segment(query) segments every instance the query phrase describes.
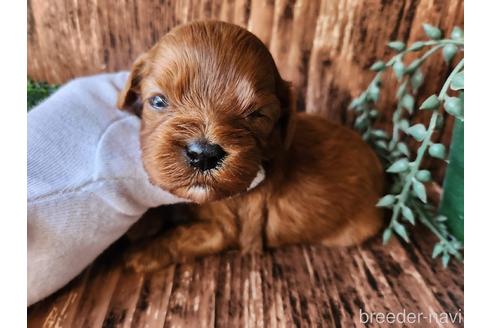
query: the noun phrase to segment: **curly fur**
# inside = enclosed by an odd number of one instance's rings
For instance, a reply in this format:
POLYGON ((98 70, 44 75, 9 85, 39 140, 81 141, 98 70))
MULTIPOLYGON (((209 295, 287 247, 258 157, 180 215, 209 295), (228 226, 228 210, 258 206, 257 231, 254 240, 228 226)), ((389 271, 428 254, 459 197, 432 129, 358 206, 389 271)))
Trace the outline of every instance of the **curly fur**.
POLYGON ((355 132, 318 117, 296 113, 290 85, 281 78, 271 54, 259 39, 245 29, 224 22, 206 21, 181 26, 168 33, 151 49, 136 60, 125 89, 121 93, 118 104, 121 109, 129 110, 142 117, 141 140, 144 165, 153 183, 179 196, 190 199, 200 205, 191 205, 194 223, 176 228, 143 246, 145 250, 131 255, 130 266, 139 271, 155 270, 171 263, 239 247, 243 252, 260 251, 264 248, 296 243, 322 243, 329 246, 345 246, 361 242, 375 234, 382 225, 381 212, 374 206, 383 189, 383 173, 378 158, 355 132), (183 154, 185 143, 197 138, 204 138, 223 147, 228 155, 218 168, 202 172, 188 165, 183 154), (156 94, 164 94, 170 104, 164 112, 157 112, 151 109, 147 99, 156 94), (266 169, 266 180, 249 192, 245 191, 257 173, 260 164, 266 169))

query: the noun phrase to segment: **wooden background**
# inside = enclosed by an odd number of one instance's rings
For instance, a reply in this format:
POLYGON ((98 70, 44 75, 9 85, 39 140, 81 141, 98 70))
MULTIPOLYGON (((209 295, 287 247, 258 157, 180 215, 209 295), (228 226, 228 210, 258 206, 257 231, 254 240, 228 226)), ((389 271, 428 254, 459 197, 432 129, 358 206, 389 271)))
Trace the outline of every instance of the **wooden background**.
MULTIPOLYGON (((360 307, 369 311, 396 312, 402 309, 413 312, 432 310, 455 313, 463 308, 463 268, 451 262, 451 270, 443 270, 439 263, 430 259, 434 240, 428 231, 416 232, 412 236, 412 245, 393 240, 388 247, 382 247, 379 238, 363 246, 348 251, 294 247, 269 253, 262 257, 244 258, 233 254, 205 258, 192 265, 172 266, 165 275, 140 276, 123 271, 121 264, 110 264, 105 256, 66 287, 46 300, 28 308, 28 327, 144 327, 194 326, 189 322, 206 326, 234 327, 254 320, 250 326, 308 326, 353 327, 360 307)), ((174 26, 197 19, 212 18, 233 22, 246 27, 260 37, 270 49, 284 78, 293 82, 297 89, 300 109, 320 114, 342 124, 352 125, 353 114, 347 111, 348 103, 363 90, 374 74, 367 69, 378 58, 388 58, 392 54, 386 46, 387 40, 398 39, 409 42, 424 37, 421 26, 425 22, 437 25, 448 35, 454 25, 463 26, 463 0, 175 0, 112 0, 28 0, 28 76, 34 79, 59 84, 77 76, 128 69, 134 59, 174 26)), ((439 57, 425 65, 426 82, 422 88, 420 99, 437 91, 450 69, 439 57)), ((389 128, 394 104, 394 78, 382 80, 388 86, 381 100, 382 116, 379 123, 383 128, 389 128)), ((434 138, 449 144, 453 121, 451 117, 446 117, 444 128, 434 138)), ((440 182, 445 168, 441 162, 429 162, 440 182)), ((419 113, 418 120, 427 120, 426 116, 419 113)))
POLYGON ((295 327, 352 328, 404 327, 411 328, 440 328, 464 327, 464 300, 463 265, 452 260, 447 270, 430 256, 436 238, 427 230, 420 227, 411 236, 411 245, 394 238, 384 247, 378 237, 361 246, 349 248, 329 248, 318 246, 291 246, 268 251, 261 255, 240 256, 235 252, 205 257, 191 263, 172 266, 160 272, 148 274, 138 274, 123 269, 121 255, 125 250, 115 244, 80 275, 58 292, 28 309, 27 328, 144 328, 212 328, 285 328, 295 327), (360 311, 368 313, 441 313, 460 314, 463 320, 439 324, 435 320, 403 325, 396 323, 361 323, 360 311))
MULTIPOLYGON (((388 40, 412 41, 424 37, 421 26, 424 21, 438 26, 448 35, 454 25, 463 26, 463 0, 234 0, 149 0, 145 1, 131 0, 99 1, 93 0, 28 0, 28 76, 36 80, 61 83, 78 76, 102 72, 128 69, 135 58, 142 52, 146 50, 171 28, 177 25, 199 19, 218 19, 235 23, 247 28, 261 38, 270 49, 284 79, 292 81, 297 89, 299 109, 321 114, 340 123, 352 125, 353 114, 347 111, 348 103, 365 88, 374 74, 367 69, 378 58, 389 58, 391 51, 385 46, 388 40)), ((426 82, 421 89, 421 99, 437 91, 450 68, 437 56, 425 66, 426 82)), ((394 102, 394 78, 382 80, 387 86, 381 100, 382 115, 380 122, 382 127, 389 128, 394 102)), ((453 123, 452 118, 446 118, 444 128, 434 137, 440 141, 449 144, 453 123)), ((431 167, 438 171, 438 180, 442 179, 442 163, 430 162, 431 167)), ((419 115, 419 120, 426 120, 425 116, 419 115)))

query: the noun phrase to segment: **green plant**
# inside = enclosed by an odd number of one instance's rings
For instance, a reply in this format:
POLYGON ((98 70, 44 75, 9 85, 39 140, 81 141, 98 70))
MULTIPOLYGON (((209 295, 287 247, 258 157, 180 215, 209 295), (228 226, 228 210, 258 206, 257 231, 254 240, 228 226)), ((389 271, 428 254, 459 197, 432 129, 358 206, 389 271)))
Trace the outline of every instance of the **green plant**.
POLYGON ((449 38, 442 38, 442 33, 438 28, 425 23, 423 27, 429 40, 415 42, 408 47, 402 41, 392 41, 387 44, 397 54, 385 62, 380 60, 371 65, 371 70, 377 72, 374 78, 360 95, 352 101, 350 107, 356 114, 354 126, 362 135, 363 139, 372 144, 385 163, 386 171, 391 174, 391 184, 390 193, 379 200, 377 206, 390 209, 392 213, 389 225, 383 232, 383 242, 387 243, 394 233, 409 243, 406 224, 415 225, 417 219, 433 232, 439 239, 433 249, 433 257, 441 256, 443 265, 447 266, 451 256, 461 260, 462 243, 449 232, 445 222, 447 218, 442 215, 438 215, 435 207, 427 201, 426 183, 432 179, 430 171, 421 167, 423 159, 426 155, 446 161, 446 146, 432 141, 433 132, 440 128, 443 118, 440 108, 443 107, 445 111, 459 120, 464 121, 463 103, 464 97, 464 58, 459 61, 447 78, 439 92, 430 96, 419 106, 420 110, 432 112, 428 125, 418 123, 410 126, 409 118, 414 112, 416 95, 424 80, 424 75, 421 69, 422 64, 431 56, 441 50, 445 61, 449 63, 456 55, 464 49, 464 33, 458 26, 454 28, 449 38), (392 130, 390 136, 386 131, 373 128, 379 113, 376 106, 380 96, 382 75, 391 68, 399 84, 396 94, 397 105, 392 117, 392 130), (414 139, 419 143, 415 156, 413 156, 406 142, 406 135, 414 139), (403 59, 409 53, 422 54, 406 66, 403 59))
POLYGON ((59 87, 57 86, 42 82, 35 82, 28 78, 27 81, 27 109, 29 110, 51 94, 59 87))

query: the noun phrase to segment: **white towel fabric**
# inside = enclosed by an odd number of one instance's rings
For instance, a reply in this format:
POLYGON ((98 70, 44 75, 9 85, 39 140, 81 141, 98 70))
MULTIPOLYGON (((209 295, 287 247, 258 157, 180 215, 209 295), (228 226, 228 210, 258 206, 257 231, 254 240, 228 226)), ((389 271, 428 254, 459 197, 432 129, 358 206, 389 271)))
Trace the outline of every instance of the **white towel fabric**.
POLYGON ((127 231, 130 226, 150 207, 184 201, 152 185, 141 163, 139 140, 140 119, 130 114, 120 111, 115 107, 117 94, 124 84, 128 74, 123 72, 114 74, 106 74, 77 79, 68 83, 45 101, 28 113, 28 163, 27 167, 28 195, 27 205, 28 221, 28 290, 27 305, 37 302, 66 284, 78 274, 106 248, 127 231))

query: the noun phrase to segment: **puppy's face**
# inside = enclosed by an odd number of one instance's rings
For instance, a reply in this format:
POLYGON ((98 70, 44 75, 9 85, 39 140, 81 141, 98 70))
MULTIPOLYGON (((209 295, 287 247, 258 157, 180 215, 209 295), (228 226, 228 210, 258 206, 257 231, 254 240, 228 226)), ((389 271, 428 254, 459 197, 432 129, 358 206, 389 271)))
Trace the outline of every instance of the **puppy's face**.
POLYGON ((141 140, 144 166, 153 183, 179 196, 199 203, 219 199, 246 191, 258 172, 260 165, 288 145, 291 136, 294 111, 287 84, 281 79, 271 55, 262 42, 249 32, 235 25, 218 22, 199 22, 179 27, 168 33, 148 52, 140 56, 135 63, 125 88, 120 95, 118 106, 123 109, 131 110, 142 117, 141 140))

